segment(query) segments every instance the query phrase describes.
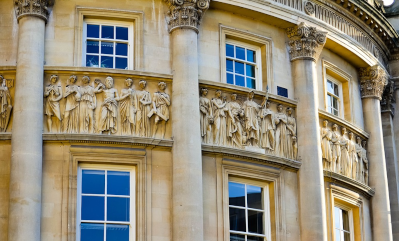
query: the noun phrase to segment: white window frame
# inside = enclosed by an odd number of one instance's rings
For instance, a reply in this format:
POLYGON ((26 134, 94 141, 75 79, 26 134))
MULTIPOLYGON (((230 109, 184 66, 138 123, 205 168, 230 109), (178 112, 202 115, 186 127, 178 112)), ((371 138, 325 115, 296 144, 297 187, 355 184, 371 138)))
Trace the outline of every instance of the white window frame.
MULTIPOLYGON (((106 221, 106 206, 107 208, 106 197, 105 200, 104 206, 105 210, 105 221, 90 221, 90 223, 109 224, 129 224, 129 241, 136 241, 136 166, 103 165, 99 164, 80 164, 78 168, 77 179, 77 188, 76 221, 76 240, 80 241, 80 235, 81 213, 81 204, 82 190, 81 191, 82 184, 82 170, 102 170, 113 171, 130 172, 130 209, 129 207, 130 215, 130 221, 128 222, 110 221, 106 221)), ((104 241, 106 241, 106 235, 104 235, 104 241)), ((103 231, 106 232, 106 227, 103 231)), ((107 182, 104 183, 107 185, 107 182)))
MULTIPOLYGON (((349 229, 350 237, 350 241, 355 241, 354 232, 353 214, 353 212, 351 208, 340 203, 336 203, 335 201, 334 205, 334 209, 336 207, 340 209, 348 212, 349 225, 350 231, 349 229)), ((337 240, 335 236, 336 227, 335 226, 335 209, 333 212, 333 230, 334 240, 337 240)))
MULTIPOLYGON (((226 49, 227 44, 236 46, 240 47, 254 51, 256 56, 255 61, 255 63, 253 63, 239 59, 230 57, 228 57, 226 52, 225 50, 224 61, 226 63, 227 59, 248 64, 255 66, 255 88, 252 90, 262 90, 262 67, 261 48, 257 46, 249 44, 235 40, 230 39, 226 39, 224 47, 226 49)), ((224 82, 227 83, 227 67, 224 63, 224 82)), ((240 86, 238 87, 242 87, 249 88, 245 86, 240 86)), ((238 86, 239 85, 233 84, 234 86, 238 86)), ((246 68, 244 68, 245 73, 246 72, 246 68)), ((245 54, 247 54, 246 52, 245 50, 245 54)), ((236 74, 235 72, 234 75, 236 74)))
MULTIPOLYGON (((263 219, 264 225, 264 235, 254 233, 237 231, 233 231, 229 229, 228 234, 229 232, 229 241, 230 239, 230 233, 245 235, 247 240, 247 235, 253 236, 262 237, 266 240, 271 240, 271 218, 270 214, 269 185, 268 183, 259 181, 242 178, 238 177, 234 177, 230 176, 228 179, 228 182, 233 182, 242 184, 255 186, 263 188, 263 209, 264 215, 263 214, 264 221, 263 219)), ((228 211, 230 207, 245 209, 246 213, 246 218, 248 214, 247 215, 248 209, 253 210, 260 211, 256 209, 252 209, 247 207, 247 199, 245 204, 245 208, 242 207, 230 206, 227 200, 228 211)), ((228 227, 230 227, 230 215, 228 215, 228 227)), ((248 230, 248 224, 246 219, 246 230, 248 230)), ((229 194, 229 190, 227 190, 227 199, 229 194)))
POLYGON ((343 118, 344 111, 343 96, 342 83, 329 75, 326 75, 325 84, 326 88, 325 93, 325 99, 326 111, 331 114, 335 116, 337 116, 343 118), (329 95, 333 97, 331 98, 335 98, 338 99, 338 115, 334 115, 336 114, 330 112, 329 108, 328 97, 329 95), (329 81, 338 86, 338 92, 339 96, 337 96, 333 93, 330 93, 328 90, 328 81, 329 81))
MULTIPOLYGON (((110 20, 96 19, 86 18, 88 19, 84 19, 83 25, 82 42, 82 66, 86 68, 86 57, 87 47, 86 43, 88 38, 87 37, 87 24, 103 25, 123 27, 127 27, 129 30, 128 37, 128 41, 119 40, 113 39, 112 40, 108 39, 102 39, 100 33, 99 39, 93 38, 89 38, 90 40, 103 41, 117 43, 117 42, 128 43, 128 54, 127 58, 128 62, 127 67, 128 70, 134 70, 134 41, 133 43, 134 37, 134 29, 133 22, 123 21, 110 20)), ((116 57, 115 53, 116 49, 114 45, 114 54, 111 56, 116 57)), ((100 53, 101 51, 101 47, 99 50, 99 55, 104 55, 100 53)), ((114 59, 114 66, 115 68, 115 57, 114 59)), ((101 68, 99 64, 99 67, 94 68, 101 68)), ((101 34, 101 26, 100 28, 100 32, 101 34)), ((111 69, 117 69, 113 68, 111 69)))

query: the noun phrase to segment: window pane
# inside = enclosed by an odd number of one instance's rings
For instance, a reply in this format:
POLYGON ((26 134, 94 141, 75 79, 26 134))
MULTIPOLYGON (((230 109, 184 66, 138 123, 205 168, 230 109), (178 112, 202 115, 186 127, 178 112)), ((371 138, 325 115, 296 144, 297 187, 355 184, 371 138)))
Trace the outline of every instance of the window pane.
POLYGON ((236 80, 235 84, 239 86, 244 86, 245 88, 245 78, 241 76, 236 75, 236 77, 235 75, 236 80))
POLYGON ((106 42, 101 42, 101 53, 104 54, 113 54, 113 47, 114 43, 106 42))
POLYGON ((255 51, 249 50, 247 50, 247 61, 252 62, 256 62, 255 51))
POLYGON ((263 234, 263 212, 248 210, 248 230, 249 232, 263 234))
POLYGON ((338 87, 338 85, 334 84, 334 94, 337 96, 339 96, 338 87))
POLYGON ((338 100, 336 98, 332 97, 333 103, 333 107, 336 109, 338 109, 338 100))
POLYGON ((231 60, 226 60, 226 70, 232 72, 234 72, 233 63, 233 61, 231 60))
POLYGON ((337 208, 339 207, 334 207, 334 216, 335 224, 335 228, 337 228, 341 229, 340 220, 340 215, 341 209, 337 208))
POLYGON ((339 230, 335 230, 335 241, 344 241, 342 240, 341 239, 341 232, 339 230))
POLYGON ((254 186, 248 185, 247 186, 247 203, 249 208, 262 209, 263 209, 262 204, 262 188, 254 186))
POLYGON ((246 230, 245 210, 246 209, 230 208, 229 208, 230 222, 230 230, 241 231, 245 232, 246 230))
POLYGON ((343 230, 350 232, 348 231, 350 231, 349 228, 349 216, 347 211, 343 210, 342 209, 342 214, 343 230))
POLYGON ((102 26, 102 32, 101 37, 104 38, 110 39, 114 39, 114 26, 102 26))
POLYGON ((334 115, 338 115, 339 114, 338 111, 339 110, 333 109, 333 113, 334 115))
POLYGON ((104 224, 95 224, 81 223, 81 241, 103 241, 104 239, 104 224))
POLYGON ((351 241, 350 238, 350 233, 344 232, 343 233, 343 237, 344 235, 343 240, 344 241, 351 241))
POLYGON ((129 241, 129 225, 123 225, 107 224, 106 227, 106 240, 109 241, 129 241))
POLYGON ((234 57, 234 46, 232 45, 226 44, 226 56, 230 57, 234 57))
POLYGON ((288 98, 288 90, 285 88, 278 86, 277 87, 277 93, 280 97, 281 96, 288 98))
POLYGON ((127 58, 122 58, 116 57, 115 60, 115 66, 116 64, 115 68, 118 69, 127 69, 127 66, 128 62, 127 58))
MULTIPOLYGON (((327 96, 327 106, 330 107, 332 106, 332 96, 328 95, 327 96)), ((329 111, 330 113, 332 112, 330 111, 329 111)))
POLYGON ((118 55, 127 56, 128 54, 128 44, 118 43, 116 43, 116 55, 118 55))
POLYGON ((234 84, 234 75, 232 74, 227 73, 227 83, 232 84, 234 84))
POLYGON ((113 68, 113 57, 101 56, 101 68, 113 68))
POLYGON ((262 237, 248 236, 247 237, 247 241, 264 241, 264 238, 262 237))
POLYGON ((331 81, 327 80, 327 91, 331 93, 334 93, 334 89, 333 84, 331 81))
POLYGON ((99 67, 99 56, 87 55, 86 56, 86 67, 99 67))
POLYGON ((229 182, 229 205, 240 206, 245 207, 245 185, 243 184, 231 182, 229 182))
POLYGON ((94 38, 99 38, 99 25, 95 25, 87 24, 87 37, 94 38))
POLYGON ((255 77, 255 66, 250 65, 246 64, 246 76, 253 77, 255 77))
POLYGON ((130 173, 128 172, 108 171, 107 174, 107 194, 114 195, 130 195, 130 173))
POLYGON ((245 49, 240 47, 237 47, 236 45, 236 58, 240 59, 245 60, 245 49))
POLYGON ((129 206, 130 202, 130 198, 109 197, 107 197, 107 220, 110 221, 130 221, 129 214, 129 210, 130 210, 129 206))
POLYGON ((92 196, 82 196, 81 218, 83 220, 104 220, 104 197, 92 196))
POLYGON ((234 234, 230 234, 230 241, 245 241, 245 237, 244 235, 234 234))
POLYGON ((105 171, 99 170, 82 170, 82 193, 85 194, 104 194, 105 192, 105 171))
POLYGON ((256 86, 255 81, 256 83, 255 79, 249 78, 247 78, 247 86, 246 87, 254 89, 256 88, 256 86))
POLYGON ((126 27, 116 27, 116 39, 127 40, 128 40, 128 28, 126 27))
POLYGON ((239 62, 234 62, 235 64, 235 73, 238 73, 243 75, 245 74, 244 71, 244 64, 239 62))
POLYGON ((99 52, 99 42, 97 41, 87 41, 86 48, 86 52, 89 53, 94 53, 98 54, 99 52))

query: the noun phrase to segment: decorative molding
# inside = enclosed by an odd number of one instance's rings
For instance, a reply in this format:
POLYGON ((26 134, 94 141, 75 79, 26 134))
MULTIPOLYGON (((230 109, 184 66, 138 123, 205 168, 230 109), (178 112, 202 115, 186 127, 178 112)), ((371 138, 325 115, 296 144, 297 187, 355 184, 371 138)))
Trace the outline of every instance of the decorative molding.
POLYGON ((352 179, 340 174, 326 170, 324 170, 324 177, 341 185, 345 187, 351 188, 355 188, 357 192, 358 191, 359 191, 364 194, 369 198, 375 195, 375 189, 371 188, 371 187, 352 179))
POLYGON ((169 33, 179 28, 183 28, 192 29, 198 33, 198 28, 204 15, 205 11, 209 8, 210 0, 163 0, 168 4, 169 10, 167 13, 168 16, 167 23, 169 27, 169 33))
POLYGON ((309 1, 305 2, 304 7, 305 14, 306 12, 309 15, 313 15, 315 12, 315 6, 312 2, 309 1))
POLYGON ((15 8, 15 12, 18 22, 22 17, 27 16, 35 16, 41 18, 47 22, 49 14, 49 12, 48 8, 54 5, 55 0, 14 0, 15 8))
POLYGON ((345 188, 338 186, 334 184, 331 184, 330 186, 333 196, 341 200, 351 204, 359 207, 362 205, 363 201, 360 195, 357 193, 345 188))
POLYGON ((388 74, 383 68, 378 65, 377 65, 365 68, 360 68, 359 70, 360 82, 361 98, 377 98, 380 100, 382 99, 382 95, 385 87, 388 83, 388 79, 389 75, 388 74))
POLYGON ((307 26, 303 21, 300 24, 292 28, 288 28, 287 31, 288 38, 290 39, 289 43, 290 51, 289 49, 290 56, 290 60, 293 61, 301 59, 307 59, 315 61, 317 60, 326 41, 327 32, 318 31, 315 27, 311 27, 307 26))
POLYGON ((381 112, 389 112, 392 116, 393 118, 395 110, 393 103, 396 103, 395 94, 394 95, 395 87, 395 83, 392 79, 388 80, 388 83, 384 90, 380 104, 381 104, 381 112))

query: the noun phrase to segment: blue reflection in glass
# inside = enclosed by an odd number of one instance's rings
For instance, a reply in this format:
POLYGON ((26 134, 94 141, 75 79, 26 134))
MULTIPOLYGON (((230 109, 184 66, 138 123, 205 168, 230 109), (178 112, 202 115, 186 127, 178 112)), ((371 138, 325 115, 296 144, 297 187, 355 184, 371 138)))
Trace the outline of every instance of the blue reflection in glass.
POLYGON ((227 73, 227 83, 232 84, 234 84, 234 75, 232 74, 227 73))
POLYGON ((98 54, 99 52, 99 42, 97 41, 87 41, 86 48, 86 52, 89 53, 94 53, 98 54))
POLYGON ((253 77, 255 77, 255 66, 250 65, 246 64, 246 76, 253 77))
POLYGON ((251 62, 255 62, 255 51, 249 50, 247 50, 247 61, 251 62))
POLYGON ((101 42, 101 53, 104 54, 113 54, 113 45, 114 45, 113 43, 105 42, 101 42))
MULTIPOLYGON (((105 171, 99 170, 82 170, 82 193, 85 194, 104 194, 105 192, 105 171)), ((88 56, 86 59, 88 63, 92 63, 97 66, 88 65, 86 66, 94 67, 98 67, 98 56, 88 56), (92 57, 96 57, 96 60, 95 58, 93 59, 92 57)))
POLYGON ((232 72, 234 72, 233 63, 234 62, 230 60, 226 60, 226 70, 232 72))
POLYGON ((236 45, 236 58, 240 59, 245 60, 245 49, 240 47, 237 47, 236 45))
POLYGON ((104 239, 104 224, 97 224, 81 223, 81 241, 103 241, 104 239))
POLYGON ((113 57, 102 56, 101 59, 101 67, 104 68, 113 68, 113 57))
POLYGON ((234 62, 235 66, 235 73, 244 74, 244 64, 239 62, 234 62))
POLYGON ((115 66, 116 64, 115 68, 118 69, 127 69, 127 58, 120 58, 116 57, 115 60, 115 66))
POLYGON ((101 37, 103 38, 110 39, 114 39, 114 26, 102 26, 102 30, 101 37))
POLYGON ((128 241, 129 239, 129 225, 121 225, 107 224, 106 229, 106 240, 109 241, 128 241))
POLYGON ((107 197, 107 220, 110 221, 129 221, 130 219, 129 210, 130 212, 129 202, 130 204, 130 198, 111 197, 107 197))
POLYGON ((226 44, 226 56, 230 57, 234 57, 234 46, 232 45, 226 44))
POLYGON ((235 77, 236 79, 236 85, 245 87, 245 78, 241 76, 236 75, 235 77))
POLYGON ((231 182, 228 183, 229 199, 229 205, 240 206, 245 206, 245 185, 243 184, 231 182))
POLYGON ((247 86, 246 87, 254 89, 256 88, 255 79, 247 78, 247 86))
POLYGON ((104 197, 94 196, 82 196, 81 215, 81 219, 84 220, 104 220, 104 197))
MULTIPOLYGON (((99 56, 87 55, 86 56, 86 67, 99 67, 99 56)), ((103 191, 104 193, 104 188, 103 191)))
POLYGON ((130 173, 128 172, 108 171, 107 174, 107 193, 111 195, 130 195, 130 173))
POLYGON ((126 27, 116 27, 116 39, 127 40, 128 40, 128 28, 126 27))
POLYGON ((118 55, 127 56, 128 54, 128 44, 118 43, 116 43, 116 55, 118 55))
POLYGON ((88 24, 87 27, 87 37, 94 38, 99 38, 99 25, 94 25, 88 24))
MULTIPOLYGON (((288 99, 288 90, 285 88, 278 86, 277 87, 277 94, 280 96, 287 97, 288 99)), ((330 97, 329 95, 326 96, 330 97)))

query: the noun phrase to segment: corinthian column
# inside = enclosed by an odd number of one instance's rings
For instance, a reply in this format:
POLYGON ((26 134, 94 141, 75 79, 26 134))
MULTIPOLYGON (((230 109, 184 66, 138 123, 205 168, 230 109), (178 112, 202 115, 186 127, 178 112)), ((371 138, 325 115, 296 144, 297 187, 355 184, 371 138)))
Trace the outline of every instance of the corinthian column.
POLYGON ((388 187, 387 172, 385 159, 384 142, 383 136, 381 115, 379 114, 381 111, 380 102, 385 86, 388 82, 388 76, 384 69, 383 69, 378 65, 366 68, 361 68, 359 72, 360 78, 362 102, 363 106, 363 114, 365 126, 365 130, 370 134, 370 138, 368 142, 369 178, 369 185, 377 190, 371 201, 372 207, 373 228, 372 226, 373 240, 384 241, 391 241, 392 239, 391 217, 388 187))
POLYGON ((48 16, 48 11, 47 7, 51 4, 48 0, 25 1, 21 0, 15 1, 15 13, 19 24, 17 62, 15 93, 15 105, 13 111, 11 168, 10 185, 9 228, 8 241, 23 241, 27 240, 40 241, 41 199, 42 175, 42 141, 43 119, 43 78, 44 44, 45 26, 48 16))
POLYGON ((172 113, 174 117, 172 121, 172 128, 174 140, 173 151, 173 200, 172 204, 173 210, 172 214, 173 222, 173 240, 178 241, 203 241, 203 204, 202 181, 202 162, 199 107, 198 103, 199 99, 198 72, 198 47, 197 43, 198 27, 205 11, 208 9, 210 0, 165 0, 169 7, 168 17, 167 21, 172 38, 173 60, 173 74, 172 113))
POLYGON ((289 39, 290 55, 293 72, 293 77, 295 84, 295 94, 298 100, 297 109, 297 125, 302 127, 297 129, 298 141, 298 156, 302 163, 299 173, 299 188, 304 195, 300 195, 300 212, 301 240, 306 241, 320 241, 327 240, 326 213, 325 209, 324 180, 322 164, 322 159, 318 107, 318 93, 316 71, 316 62, 325 43, 326 39, 326 32, 322 32, 313 27, 308 27, 304 23, 300 23, 297 27, 287 29, 289 39))

